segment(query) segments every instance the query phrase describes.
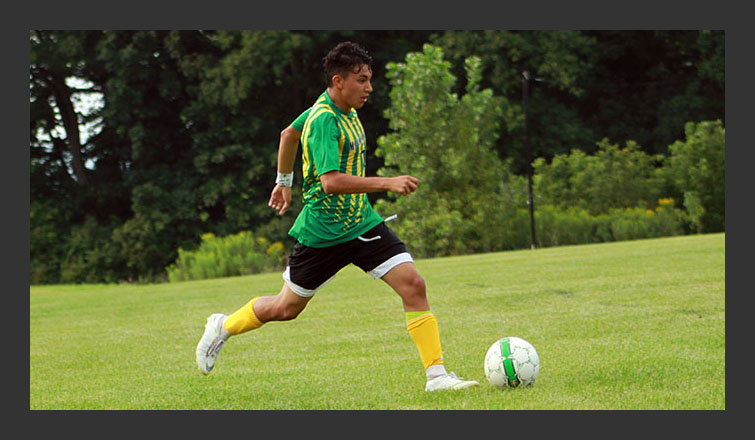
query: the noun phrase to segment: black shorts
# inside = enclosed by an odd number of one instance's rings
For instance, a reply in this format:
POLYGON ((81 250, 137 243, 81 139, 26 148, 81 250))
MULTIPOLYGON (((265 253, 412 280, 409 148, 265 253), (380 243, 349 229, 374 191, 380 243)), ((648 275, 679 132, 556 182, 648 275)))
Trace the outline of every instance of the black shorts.
POLYGON ((356 239, 333 246, 321 248, 309 247, 297 242, 294 246, 288 260, 288 266, 283 276, 289 287, 298 295, 304 297, 310 297, 335 277, 342 268, 352 263, 376 279, 381 278, 391 269, 401 263, 413 261, 405 245, 389 227, 383 222, 356 239))

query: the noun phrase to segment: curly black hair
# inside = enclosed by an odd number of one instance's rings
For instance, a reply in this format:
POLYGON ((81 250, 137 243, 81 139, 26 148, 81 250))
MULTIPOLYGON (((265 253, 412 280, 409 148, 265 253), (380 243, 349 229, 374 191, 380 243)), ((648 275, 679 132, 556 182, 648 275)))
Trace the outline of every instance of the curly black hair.
POLYGON ((355 73, 360 66, 365 65, 372 71, 372 58, 367 51, 357 44, 349 41, 338 43, 323 59, 323 66, 328 87, 332 86, 332 77, 337 74, 341 75, 345 77, 349 72, 355 73))

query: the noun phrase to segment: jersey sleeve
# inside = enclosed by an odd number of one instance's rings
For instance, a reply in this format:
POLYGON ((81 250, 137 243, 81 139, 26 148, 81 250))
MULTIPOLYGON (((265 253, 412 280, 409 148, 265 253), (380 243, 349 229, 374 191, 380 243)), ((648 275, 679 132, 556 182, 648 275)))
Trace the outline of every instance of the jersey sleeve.
POLYGON ((311 152, 312 158, 318 175, 340 169, 340 162, 339 145, 340 131, 337 123, 334 117, 328 113, 323 113, 318 116, 310 124, 307 135, 307 147, 311 152))
POLYGON ((291 124, 292 127, 301 132, 302 131, 306 120, 309 115, 311 108, 309 108, 306 110, 294 120, 291 124))

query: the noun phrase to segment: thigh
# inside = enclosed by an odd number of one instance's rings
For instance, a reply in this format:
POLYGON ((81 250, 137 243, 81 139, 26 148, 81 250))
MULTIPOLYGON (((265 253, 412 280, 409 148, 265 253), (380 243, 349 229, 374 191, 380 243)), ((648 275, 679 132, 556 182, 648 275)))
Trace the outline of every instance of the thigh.
POLYGON ((357 239, 358 245, 358 250, 355 254, 353 260, 354 264, 375 278, 381 278, 394 267, 399 264, 413 261, 405 245, 397 236, 394 232, 383 223, 381 223, 357 239))
POLYGON ((299 296, 310 297, 336 276, 338 271, 350 263, 353 252, 349 248, 348 243, 322 248, 314 248, 296 243, 289 257, 288 265, 283 276, 291 290, 299 296))
POLYGON ((290 310, 294 310, 299 311, 303 310, 311 299, 311 297, 303 297, 296 294, 285 282, 283 286, 277 297, 277 301, 278 305, 290 310))

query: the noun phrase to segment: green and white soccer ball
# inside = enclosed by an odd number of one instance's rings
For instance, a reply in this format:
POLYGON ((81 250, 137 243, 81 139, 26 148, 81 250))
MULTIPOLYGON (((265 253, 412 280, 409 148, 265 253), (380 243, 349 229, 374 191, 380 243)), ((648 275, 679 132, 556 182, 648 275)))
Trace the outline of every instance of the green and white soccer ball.
POLYGON ((484 371, 487 378, 494 387, 501 389, 529 386, 533 384, 540 371, 540 360, 538 354, 533 346, 525 340, 517 337, 506 337, 495 342, 487 351, 484 362, 484 371))

